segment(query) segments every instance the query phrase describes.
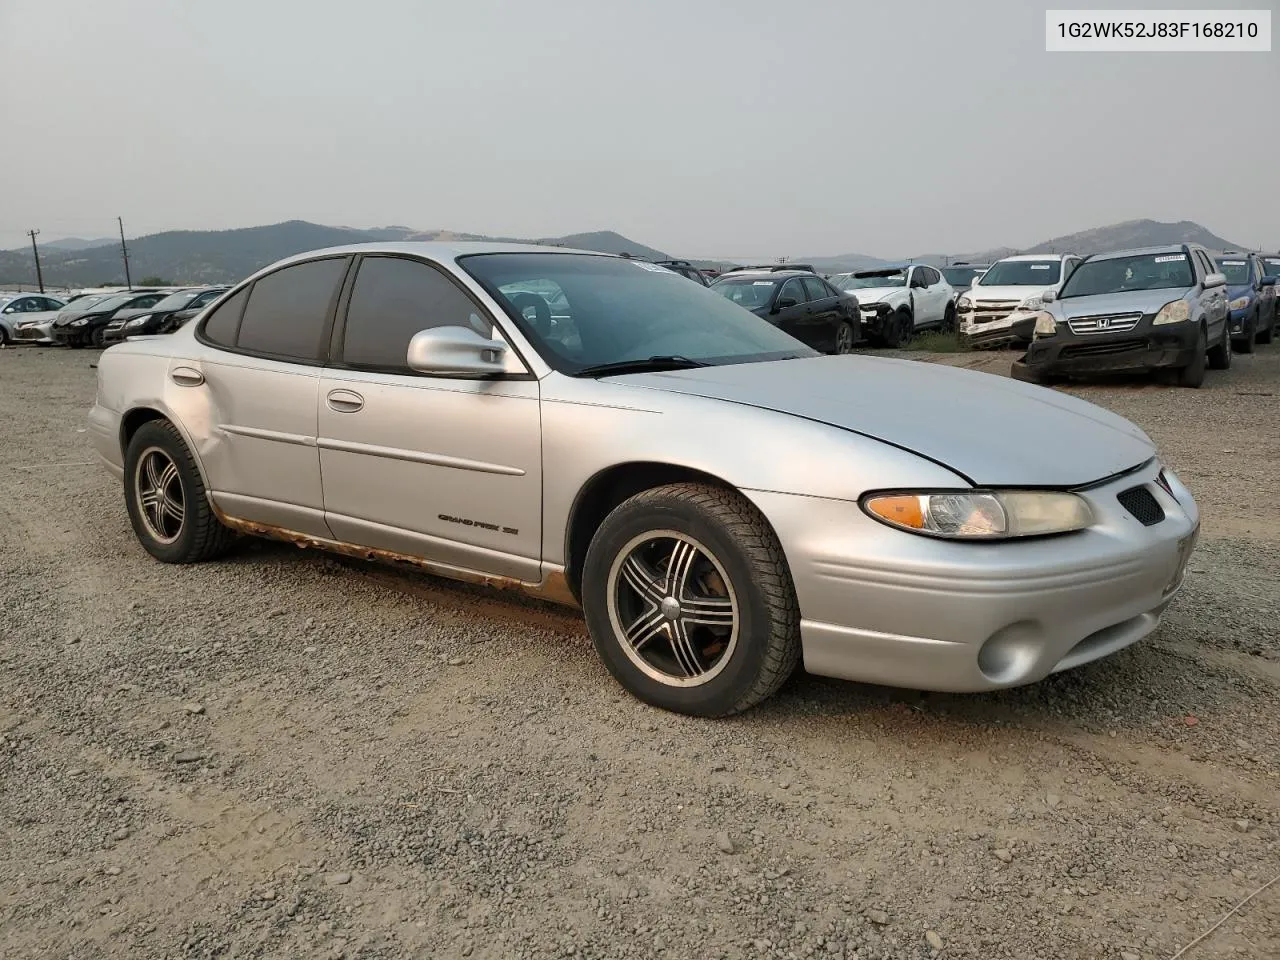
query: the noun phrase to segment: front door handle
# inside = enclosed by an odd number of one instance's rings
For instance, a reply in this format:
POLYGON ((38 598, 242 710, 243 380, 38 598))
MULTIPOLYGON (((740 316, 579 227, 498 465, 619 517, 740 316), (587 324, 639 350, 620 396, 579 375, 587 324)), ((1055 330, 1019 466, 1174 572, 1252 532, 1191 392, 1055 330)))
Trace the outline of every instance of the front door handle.
POLYGON ((362 409, 365 399, 360 395, 352 391, 343 389, 337 389, 328 393, 327 398, 328 406, 336 412, 345 413, 355 413, 362 409))
POLYGON ((204 378, 201 372, 191 367, 179 366, 170 371, 170 378, 176 385, 194 387, 204 383, 204 378))

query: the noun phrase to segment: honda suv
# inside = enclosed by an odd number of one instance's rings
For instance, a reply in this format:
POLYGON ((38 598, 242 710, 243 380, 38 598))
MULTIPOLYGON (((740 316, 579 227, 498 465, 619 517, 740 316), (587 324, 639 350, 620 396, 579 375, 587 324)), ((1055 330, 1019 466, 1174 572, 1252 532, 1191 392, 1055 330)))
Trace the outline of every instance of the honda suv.
POLYGON ((1171 381, 1186 387, 1200 387, 1207 363, 1217 369, 1227 369, 1231 363, 1226 279, 1203 247, 1185 244, 1180 246, 1148 247, 1085 257, 1059 291, 1047 290, 1042 293, 1043 309, 1034 316, 1034 339, 1025 355, 1013 364, 1012 375, 1018 379, 1041 382, 1057 376, 1126 371, 1163 371, 1171 381))

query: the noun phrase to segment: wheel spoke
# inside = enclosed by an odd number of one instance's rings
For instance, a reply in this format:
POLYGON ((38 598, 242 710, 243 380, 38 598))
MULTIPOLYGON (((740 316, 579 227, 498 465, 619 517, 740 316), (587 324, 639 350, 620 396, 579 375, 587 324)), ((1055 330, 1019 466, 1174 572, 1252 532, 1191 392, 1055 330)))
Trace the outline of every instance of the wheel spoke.
POLYGON ((704 672, 698 654, 683 620, 670 621, 670 629, 671 648, 674 655, 681 668, 688 677, 694 677, 704 672))
POLYGON ((176 466, 171 460, 159 475, 158 482, 159 489, 167 491, 168 486, 178 477, 178 471, 176 466))
POLYGON ((676 540, 668 561, 665 580, 666 595, 680 600, 686 595, 693 565, 699 554, 697 548, 692 544, 683 540, 676 540))
POLYGON ((154 454, 147 458, 145 469, 147 482, 151 490, 158 491, 162 489, 160 479, 160 474, 157 468, 156 458, 154 454))
POLYGON ((167 494, 162 494, 160 501, 162 514, 169 517, 174 520, 180 525, 184 517, 184 509, 182 503, 171 496, 167 494))
POLYGON ((682 619, 686 624, 732 627, 735 621, 735 612, 732 600, 726 597, 698 597, 681 599, 681 606, 683 613, 682 619))
POLYGON ((664 624, 668 622, 658 607, 651 607, 638 617, 626 631, 626 641, 638 652, 656 637, 664 635, 664 624))
POLYGON ((641 598, 654 605, 659 604, 665 595, 662 586, 654 575, 636 555, 632 554, 623 564, 621 573, 626 582, 641 598))

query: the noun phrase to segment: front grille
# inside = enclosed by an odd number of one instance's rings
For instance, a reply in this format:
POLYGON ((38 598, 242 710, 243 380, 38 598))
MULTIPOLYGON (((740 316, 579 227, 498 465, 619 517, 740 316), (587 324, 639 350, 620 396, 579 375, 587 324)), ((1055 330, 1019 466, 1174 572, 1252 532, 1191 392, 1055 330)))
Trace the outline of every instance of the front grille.
POLYGON ((1159 523, 1165 519, 1165 514, 1161 506, 1149 489, 1145 486, 1136 486, 1118 494, 1117 499, 1126 510, 1145 526, 1151 526, 1159 523))
POLYGON ((42 335, 38 329, 32 328, 27 329, 23 328, 18 328, 14 333, 15 339, 31 339, 33 340, 40 339, 42 335))
POLYGON ((1017 310, 1020 302, 1016 300, 1002 301, 989 301, 975 301, 972 322, 978 324, 991 322, 1004 319, 1017 310))
POLYGON ((1124 353, 1133 350, 1146 348, 1147 344, 1144 339, 1129 339, 1102 343, 1069 345, 1062 348, 1060 356, 1064 358, 1081 357, 1093 357, 1124 353))
POLYGON ((1101 334, 1128 331, 1134 329, 1142 317, 1141 313, 1135 314, 1099 315, 1073 318, 1068 321, 1068 325, 1072 333, 1079 335, 1101 334))

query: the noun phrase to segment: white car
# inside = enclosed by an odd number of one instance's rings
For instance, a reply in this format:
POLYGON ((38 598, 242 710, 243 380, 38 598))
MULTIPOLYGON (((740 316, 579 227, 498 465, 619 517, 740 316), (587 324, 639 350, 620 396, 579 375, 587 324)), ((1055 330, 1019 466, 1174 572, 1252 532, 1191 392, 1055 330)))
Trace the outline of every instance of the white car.
POLYGON ((1012 256, 996 262, 958 298, 957 307, 962 335, 973 346, 997 347, 1015 343, 1029 343, 1032 338, 1035 314, 1043 309, 1043 293, 1047 290, 1059 291, 1064 281, 1081 261, 1083 257, 1068 253, 1012 256))
POLYGON ((917 331, 933 327, 945 330, 954 329, 956 314, 955 291, 937 269, 923 264, 900 263, 885 265, 871 269, 835 275, 830 280, 838 289, 854 294, 860 303, 863 332, 876 345, 896 347, 910 341, 917 331))
MULTIPOLYGON (((0 345, 6 345, 16 340, 27 339, 20 335, 19 327, 46 322, 51 322, 64 305, 63 301, 43 294, 20 294, 0 294, 0 345)), ((39 341, 40 337, 30 337, 34 341, 39 341)))

